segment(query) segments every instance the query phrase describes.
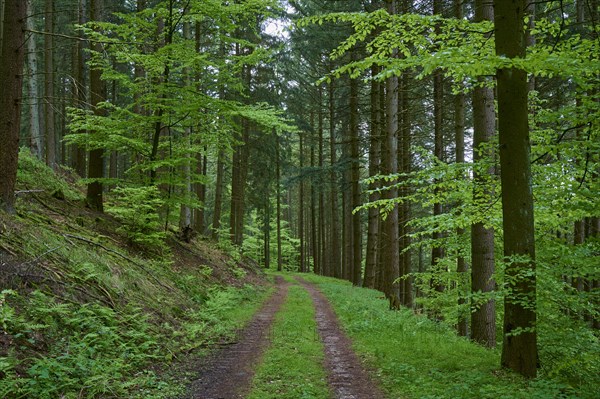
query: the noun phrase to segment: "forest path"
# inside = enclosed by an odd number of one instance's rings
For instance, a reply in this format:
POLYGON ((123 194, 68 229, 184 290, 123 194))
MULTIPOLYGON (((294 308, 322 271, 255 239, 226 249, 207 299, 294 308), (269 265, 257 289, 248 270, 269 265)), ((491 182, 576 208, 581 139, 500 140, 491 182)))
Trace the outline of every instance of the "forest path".
POLYGON ((197 379, 192 382, 188 390, 188 394, 183 398, 190 399, 227 399, 244 398, 248 394, 255 371, 263 353, 270 344, 270 329, 274 321, 275 315, 285 301, 290 283, 284 281, 283 277, 277 276, 275 280, 277 288, 276 292, 268 299, 240 334, 237 342, 223 349, 216 351, 205 360, 197 379))
MULTIPOLYGON (((277 290, 265 303, 241 333, 237 342, 223 349, 216 351, 204 361, 198 376, 190 385, 185 399, 229 399, 244 398, 249 392, 255 372, 263 354, 270 344, 271 330, 276 314, 286 299, 290 283, 285 281, 281 276, 275 276, 277 290)), ((352 349, 352 342, 342 330, 332 307, 328 300, 314 284, 308 282, 300 277, 296 277, 297 282, 310 294, 315 310, 315 318, 320 339, 323 343, 325 357, 323 366, 326 371, 328 383, 333 399, 383 399, 384 395, 369 375, 352 349)))
POLYGON ((324 345, 325 357, 325 366, 328 377, 328 383, 335 399, 379 399, 385 396, 371 378, 352 348, 352 342, 342 330, 332 307, 328 300, 318 289, 315 285, 306 281, 300 277, 295 278, 310 294, 316 310, 315 317, 320 338, 324 345))

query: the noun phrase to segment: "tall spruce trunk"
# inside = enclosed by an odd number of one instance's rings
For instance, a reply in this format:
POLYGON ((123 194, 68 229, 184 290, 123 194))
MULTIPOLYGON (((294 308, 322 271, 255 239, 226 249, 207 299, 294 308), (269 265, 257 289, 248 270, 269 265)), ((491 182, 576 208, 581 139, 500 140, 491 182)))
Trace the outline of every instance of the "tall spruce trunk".
MULTIPOLYGON (((321 265, 320 270, 322 275, 331 276, 329 262, 327 255, 328 253, 326 238, 327 237, 325 224, 326 220, 325 207, 325 200, 324 187, 321 183, 319 186, 319 230, 320 252, 320 261, 321 265)), ((318 157, 318 162, 319 170, 323 170, 324 164, 324 116, 323 107, 323 85, 319 85, 318 92, 319 99, 318 114, 318 148, 319 152, 318 157)))
MULTIPOLYGON (((29 142, 31 151, 35 154, 38 159, 43 159, 42 153, 43 149, 43 140, 42 136, 40 115, 43 115, 41 107, 39 105, 40 89, 38 76, 39 72, 39 68, 36 39, 32 35, 27 42, 27 72, 28 76, 27 83, 27 88, 29 100, 29 118, 30 138, 29 142)), ((34 17, 29 17, 26 22, 27 30, 35 30, 34 21, 34 17)), ((27 15, 33 15, 32 0, 27 0, 27 15)))
MULTIPOLYGON (((398 168, 398 79, 395 75, 386 79, 386 132, 384 158, 382 161, 385 174, 397 174, 398 168)), ((384 221, 385 228, 386 240, 382 261, 385 266, 385 293, 388 295, 399 296, 400 292, 398 280, 400 272, 400 262, 398 241, 399 237, 399 222, 398 205, 394 205, 384 221)), ((389 200, 395 199, 398 195, 398 190, 395 186, 385 191, 385 198, 389 200)), ((392 15, 396 13, 395 1, 387 1, 387 7, 388 13, 392 15)), ((394 52, 397 57, 397 51, 394 52)))
POLYGON ((283 267, 282 248, 281 225, 281 175, 280 166, 281 162, 280 157, 280 144, 279 135, 277 135, 276 140, 276 183, 276 206, 277 242, 277 270, 281 272, 283 267))
MULTIPOLYGON (((301 177, 299 184, 299 204, 298 211, 299 209, 298 222, 298 235, 300 242, 300 272, 307 272, 305 252, 305 248, 306 244, 304 234, 304 207, 304 183, 301 177)), ((304 169, 304 139, 303 141, 304 132, 300 131, 299 134, 299 152, 300 170, 304 169)))
POLYGON ((57 166, 55 119, 54 82, 54 25, 54 0, 45 0, 45 13, 44 17, 46 34, 44 36, 44 110, 45 124, 44 122, 46 144, 45 148, 46 160, 46 164, 55 170, 57 166))
MULTIPOLYGON (((504 239, 505 276, 507 291, 504 302, 503 345, 501 360, 503 366, 531 378, 536 377, 538 360, 536 322, 536 287, 534 225, 533 202, 528 119, 528 84, 526 71, 515 68, 505 68, 497 70, 498 112, 504 239)), ((510 58, 524 58, 526 50, 526 37, 524 27, 524 17, 527 4, 526 0, 494 0, 495 11, 496 55, 510 58)))
MULTIPOLYGON (((311 255, 313 259, 313 272, 316 274, 321 274, 321 269, 322 267, 320 257, 320 242, 318 238, 317 213, 317 199, 316 184, 311 181, 310 194, 310 223, 311 251, 311 255)), ((310 164, 312 171, 316 167, 315 150, 315 138, 314 134, 311 134, 310 157, 310 164)), ((311 112, 311 118, 312 122, 310 125, 314 127, 314 113, 311 112)))
POLYGON ((338 207, 338 201, 337 178, 335 170, 336 160, 335 125, 335 104, 334 100, 335 89, 332 81, 328 86, 329 92, 329 121, 330 143, 330 164, 331 168, 330 175, 330 193, 331 197, 330 201, 331 219, 330 229, 331 235, 331 259, 330 263, 332 276, 337 278, 341 278, 340 249, 339 224, 338 207))
MULTIPOLYGON (((457 324, 457 333, 461 336, 468 336, 468 317, 470 312, 466 309, 468 290, 468 278, 467 280, 468 265, 463 254, 459 252, 457 255, 457 262, 456 264, 458 276, 458 281, 457 288, 459 297, 458 302, 459 310, 457 324)), ((465 96, 462 92, 454 95, 454 123, 455 145, 455 162, 458 164, 464 164, 465 160, 465 113, 466 101, 465 96)), ((455 18, 462 20, 464 16, 463 4, 463 0, 454 0, 453 4, 455 18)), ((456 232, 457 236, 463 237, 465 232, 465 228, 458 228, 456 232)), ((459 175, 458 179, 464 179, 468 177, 464 175, 459 175)))
MULTIPOLYGON (((351 209, 354 210, 361 205, 360 176, 359 128, 359 106, 358 102, 359 88, 357 79, 350 79, 350 137, 351 179, 351 209)), ((362 276, 362 240, 361 217, 361 212, 355 211, 351 214, 352 232, 352 269, 351 280, 353 284, 357 286, 361 284, 362 276)))
POLYGON ((21 102, 23 78, 24 48, 24 32, 26 24, 26 2, 19 0, 6 0, 4 7, 3 22, 1 27, 2 37, 0 52, 1 56, 0 69, 0 140, 2 144, 0 148, 0 209, 10 213, 14 213, 14 204, 15 200, 14 191, 16 181, 18 162, 21 102))
MULTIPOLYGON (((490 149, 489 144, 496 132, 496 120, 493 89, 489 85, 474 88, 472 99, 474 132, 473 143, 473 158, 475 165, 473 176, 473 193, 474 201, 483 210, 493 205, 494 195, 489 182, 495 173, 494 166, 482 169, 476 165, 484 161, 493 165, 494 152, 490 149)), ((473 293, 489 294, 495 290, 494 272, 495 268, 494 229, 486 224, 482 215, 481 220, 471 226, 471 289, 473 293)), ((495 303, 493 299, 488 299, 481 303, 472 303, 471 320, 471 340, 493 348, 496 344, 496 328, 495 303)), ((475 23, 486 20, 493 21, 493 6, 484 0, 477 0, 475 4, 475 23)), ((485 78, 478 78, 481 83, 485 83, 485 78)))
MULTIPOLYGON (((380 83, 374 79, 371 82, 371 103, 370 126, 369 149, 369 177, 377 176, 380 172, 380 151, 381 147, 380 142, 380 106, 379 99, 380 83)), ((371 206, 368 210, 368 222, 367 235, 366 256, 365 273, 363 286, 369 288, 375 288, 375 274, 377 267, 377 262, 379 223, 379 209, 371 206)), ((376 182, 369 183, 369 202, 374 202, 380 199, 379 193, 375 191, 380 185, 376 182)), ((379 72, 378 66, 374 65, 371 70, 371 75, 376 76, 379 72)))
MULTIPOLYGON (((87 186, 87 193, 86 198, 88 206, 92 209, 99 211, 103 211, 103 184, 98 179, 104 178, 104 150, 100 148, 90 150, 88 161, 88 177, 91 181, 87 186)), ((97 106, 105 97, 105 87, 104 83, 101 79, 101 71, 97 68, 91 68, 90 73, 90 94, 91 104, 93 111, 96 115, 101 115, 104 113, 97 106)), ((102 21, 103 0, 90 0, 90 19, 93 21, 102 21)), ((93 44, 94 51, 101 51, 101 44, 93 44)))

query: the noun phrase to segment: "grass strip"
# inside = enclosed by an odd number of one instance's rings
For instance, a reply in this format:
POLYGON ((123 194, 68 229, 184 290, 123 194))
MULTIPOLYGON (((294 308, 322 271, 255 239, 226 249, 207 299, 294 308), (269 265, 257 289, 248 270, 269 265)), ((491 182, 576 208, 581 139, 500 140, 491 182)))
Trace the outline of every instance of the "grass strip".
POLYGON ((484 348, 456 335, 450 327, 413 314, 411 310, 389 311, 387 302, 381 299, 382 294, 378 291, 354 287, 348 283, 338 280, 311 275, 302 275, 306 280, 316 283, 332 304, 344 329, 352 340, 355 351, 365 359, 386 392, 391 398, 416 399, 485 399, 578 398, 577 394, 567 387, 552 381, 541 379, 527 381, 514 374, 499 369, 499 351, 484 348))
POLYGON ((308 292, 298 285, 292 285, 289 290, 287 299, 277 315, 271 332, 272 346, 266 352, 254 378, 249 399, 275 399, 326 398, 330 396, 326 380, 326 374, 323 368, 323 346, 319 339, 314 318, 314 308, 308 292))

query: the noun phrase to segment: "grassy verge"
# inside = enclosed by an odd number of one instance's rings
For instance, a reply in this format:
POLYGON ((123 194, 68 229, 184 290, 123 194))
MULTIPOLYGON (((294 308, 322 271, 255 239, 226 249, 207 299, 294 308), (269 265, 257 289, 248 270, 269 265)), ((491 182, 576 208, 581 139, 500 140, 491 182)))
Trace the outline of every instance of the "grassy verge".
POLYGON ((382 295, 377 291, 353 287, 347 283, 332 279, 309 275, 303 277, 309 281, 315 282, 331 302, 345 330, 353 341, 356 352, 365 358, 391 398, 450 399, 488 399, 573 398, 579 397, 567 388, 551 381, 540 379, 528 381, 499 369, 499 351, 485 349, 458 336, 447 327, 433 322, 422 316, 416 316, 409 310, 394 312, 387 310, 387 302, 378 298, 382 295))
POLYGON ((253 285, 263 281, 259 273, 249 265, 216 249, 214 244, 198 240, 188 244, 180 242, 169 232, 169 248, 162 251, 132 243, 117 232, 121 226, 115 219, 90 211, 83 206, 82 195, 63 175, 58 175, 25 152, 20 158, 18 189, 29 192, 17 200, 17 215, 10 215, 0 212, 0 399, 36 398, 40 399, 131 398, 156 399, 175 396, 182 391, 181 375, 189 358, 198 356, 215 342, 227 341, 255 312, 269 292, 253 285))
POLYGON ((278 314, 271 332, 272 336, 272 346, 266 352, 254 378, 250 399, 276 399, 325 398, 329 397, 325 372, 322 365, 323 359, 323 348, 316 331, 316 325, 314 319, 314 308, 308 292, 297 285, 292 285, 289 290, 288 298, 278 314))

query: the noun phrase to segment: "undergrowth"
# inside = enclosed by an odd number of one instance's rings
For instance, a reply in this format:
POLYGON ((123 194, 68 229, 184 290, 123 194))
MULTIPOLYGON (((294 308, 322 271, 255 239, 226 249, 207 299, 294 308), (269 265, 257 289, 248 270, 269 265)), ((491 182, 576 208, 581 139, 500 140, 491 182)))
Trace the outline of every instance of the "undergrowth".
POLYGON ((0 398, 12 399, 29 398, 49 399, 62 398, 126 398, 155 399, 173 397, 183 392, 183 381, 178 374, 179 361, 190 355, 197 356, 215 343, 229 340, 256 310, 267 294, 267 290, 243 283, 237 262, 232 272, 229 257, 215 250, 206 253, 207 244, 182 244, 171 238, 172 248, 168 251, 146 251, 138 245, 132 245, 117 232, 121 224, 116 220, 83 208, 83 197, 78 187, 65 179, 69 172, 57 175, 22 150, 19 169, 17 215, 0 214, 0 398))
POLYGON ((305 279, 316 283, 331 302, 345 330, 353 341, 355 350, 364 357, 390 396, 396 398, 417 399, 500 399, 597 398, 597 390, 591 385, 575 388, 563 382, 557 381, 545 376, 529 381, 499 368, 499 350, 486 349, 458 336, 449 326, 429 320, 425 316, 415 315, 409 310, 389 311, 386 303, 377 291, 353 287, 337 280, 310 275, 305 275, 305 279))

